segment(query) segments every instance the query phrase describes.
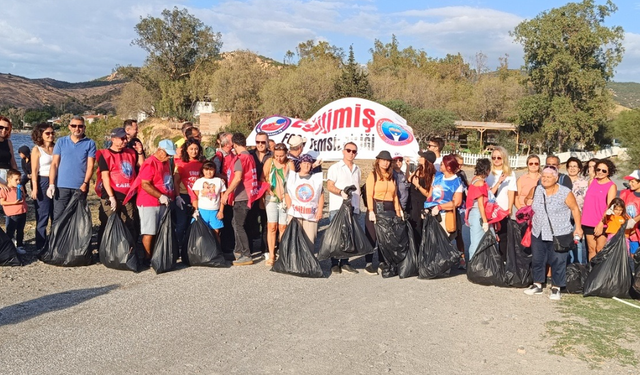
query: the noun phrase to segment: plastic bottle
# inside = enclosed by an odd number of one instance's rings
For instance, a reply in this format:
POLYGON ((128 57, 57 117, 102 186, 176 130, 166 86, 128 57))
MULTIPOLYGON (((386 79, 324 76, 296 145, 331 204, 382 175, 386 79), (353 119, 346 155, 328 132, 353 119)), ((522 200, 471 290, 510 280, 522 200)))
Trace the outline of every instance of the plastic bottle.
POLYGON ((17 186, 17 200, 22 200, 22 186, 23 185, 19 184, 17 186))

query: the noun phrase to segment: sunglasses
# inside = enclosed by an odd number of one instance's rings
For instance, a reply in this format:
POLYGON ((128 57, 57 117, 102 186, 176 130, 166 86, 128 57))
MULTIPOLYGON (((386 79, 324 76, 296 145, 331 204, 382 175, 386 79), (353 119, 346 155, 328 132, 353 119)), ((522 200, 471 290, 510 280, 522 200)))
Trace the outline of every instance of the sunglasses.
POLYGON ((256 144, 259 145, 266 145, 267 143, 267 141, 256 141, 256 144))
POLYGON ((49 131, 47 132, 43 132, 43 135, 51 136, 55 134, 53 131, 49 131))
POLYGON ((0 126, 0 130, 8 130, 9 128, 4 126, 0 126))
POLYGON ((557 171, 558 170, 557 166, 553 165, 545 165, 544 167, 545 169, 548 168, 552 169, 557 171))
POLYGON ((607 173, 608 173, 608 170, 599 168, 598 169, 597 167, 596 172, 607 173))
POLYGON ((354 155, 357 154, 357 150, 355 149, 345 149, 346 152, 354 154, 354 155))
POLYGON ((69 124, 70 127, 76 129, 74 128, 79 128, 81 129, 85 127, 85 125, 81 125, 69 124))
POLYGON ((287 150, 287 148, 285 144, 281 143, 274 145, 274 150, 287 150))
POLYGON ((430 144, 426 147, 431 148, 436 148, 437 146, 438 145, 430 144))
POLYGON ((491 160, 502 160, 502 157, 500 156, 496 156, 491 158, 493 159, 491 160))
POLYGON ((540 164, 536 162, 531 162, 527 164, 530 166, 537 166, 540 164))

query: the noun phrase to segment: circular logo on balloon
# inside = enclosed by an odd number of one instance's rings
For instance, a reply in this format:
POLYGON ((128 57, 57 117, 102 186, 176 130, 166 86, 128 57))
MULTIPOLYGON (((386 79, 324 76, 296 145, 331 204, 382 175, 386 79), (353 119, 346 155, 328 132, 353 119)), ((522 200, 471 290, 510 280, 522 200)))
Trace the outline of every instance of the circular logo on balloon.
POLYGON ((290 126, 291 122, 289 118, 278 116, 273 116, 264 119, 257 124, 256 129, 256 133, 261 131, 266 133, 270 136, 279 134, 286 130, 290 126))
POLYGON ((301 202, 305 203, 310 201, 313 199, 314 193, 313 188, 308 184, 304 184, 299 186, 296 190, 295 195, 296 193, 296 198, 301 202))
POLYGON ((383 119, 378 120, 376 128, 379 135, 383 141, 393 146, 403 146, 408 144, 412 142, 414 138, 413 134, 407 129, 403 126, 395 123, 388 119, 383 118, 383 119))

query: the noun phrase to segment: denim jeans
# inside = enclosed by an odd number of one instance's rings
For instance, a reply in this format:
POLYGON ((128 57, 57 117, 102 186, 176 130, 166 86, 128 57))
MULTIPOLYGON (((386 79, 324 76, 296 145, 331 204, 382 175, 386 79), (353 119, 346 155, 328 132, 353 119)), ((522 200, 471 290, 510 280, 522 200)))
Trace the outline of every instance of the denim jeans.
POLYGON ((23 246, 24 229, 26 222, 26 213, 16 215, 12 216, 6 216, 6 232, 9 238, 16 239, 17 246, 23 246))
POLYGON ((53 218, 53 201, 45 194, 49 186, 49 177, 40 176, 37 178, 38 184, 38 188, 37 199, 33 201, 35 206, 36 226, 35 236, 36 248, 38 250, 42 249, 46 243, 47 239, 47 228, 49 223, 53 218))
POLYGON ((537 237, 532 235, 532 243, 531 247, 532 253, 532 259, 533 281, 537 283, 544 283, 546 280, 546 265, 549 264, 552 272, 552 280, 553 286, 562 287, 566 287, 566 270, 568 253, 559 253, 554 251, 553 241, 544 241, 537 237))
POLYGON ((474 207, 470 210, 468 220, 469 224, 470 240, 469 245, 467 262, 471 261, 472 258, 476 251, 481 240, 485 233, 482 227, 482 220, 481 215, 479 209, 474 207))
POLYGON ((235 244, 234 252, 238 258, 246 257, 251 258, 251 249, 250 249, 248 236, 245 228, 245 224, 249 208, 246 201, 236 201, 233 207, 233 215, 232 224, 234 232, 235 244))

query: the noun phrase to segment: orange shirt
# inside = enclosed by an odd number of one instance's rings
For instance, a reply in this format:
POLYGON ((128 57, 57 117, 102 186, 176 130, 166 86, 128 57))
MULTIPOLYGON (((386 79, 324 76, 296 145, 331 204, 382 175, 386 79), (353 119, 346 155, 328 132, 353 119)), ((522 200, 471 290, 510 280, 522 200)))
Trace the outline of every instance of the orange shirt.
POLYGON ((625 222, 626 221, 624 217, 620 215, 609 215, 608 220, 606 223, 607 226, 606 231, 607 234, 614 234, 618 232, 618 231, 625 222))
POLYGON ((384 201, 393 201, 395 210, 400 212, 400 207, 396 187, 394 180, 381 180, 379 175, 374 181, 374 174, 372 171, 366 179, 367 204, 370 210, 373 210, 374 205, 373 200, 384 201))

